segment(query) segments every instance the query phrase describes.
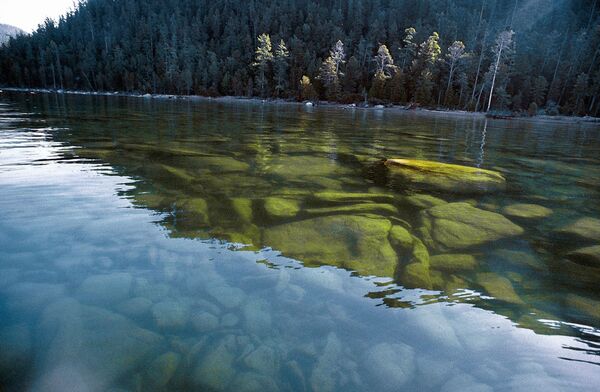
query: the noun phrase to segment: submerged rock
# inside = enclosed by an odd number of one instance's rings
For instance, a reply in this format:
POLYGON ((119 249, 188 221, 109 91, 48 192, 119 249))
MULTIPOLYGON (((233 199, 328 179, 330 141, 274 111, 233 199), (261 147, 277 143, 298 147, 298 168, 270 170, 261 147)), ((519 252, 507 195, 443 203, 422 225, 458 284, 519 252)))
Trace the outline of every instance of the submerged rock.
POLYGON ((433 285, 430 274, 430 256, 427 248, 420 239, 413 237, 413 248, 410 254, 408 262, 402 269, 402 273, 400 277, 400 281, 405 287, 414 288, 432 289, 433 285))
POLYGON ((247 224, 251 223, 253 218, 252 200, 247 198, 232 198, 231 201, 231 205, 233 210, 236 214, 236 218, 241 222, 247 224))
POLYGON ((416 366, 414 350, 408 345, 401 343, 395 343, 389 344, 385 343, 381 343, 369 349, 365 356, 364 365, 366 369, 372 376, 374 384, 378 386, 377 390, 382 391, 396 391, 401 390, 401 387, 412 380, 416 370, 416 366))
POLYGON ((78 295, 84 302, 103 304, 108 304, 127 299, 129 297, 133 279, 129 273, 113 273, 104 275, 94 275, 85 279, 80 286, 78 291, 78 295))
POLYGON ((132 317, 138 317, 143 316, 150 311, 153 303, 149 299, 141 297, 136 297, 125 301, 121 303, 117 306, 117 310, 121 313, 127 316, 132 317))
POLYGON ((383 193, 363 193, 341 192, 324 191, 322 192, 315 192, 312 197, 321 202, 334 203, 345 203, 368 202, 383 202, 390 203, 394 201, 394 197, 395 196, 383 193))
POLYGON ((243 172, 248 170, 250 166, 246 163, 231 157, 225 156, 205 156, 203 157, 194 157, 193 160, 194 164, 200 169, 207 169, 211 172, 217 172, 221 173, 228 172, 243 172))
POLYGON ((156 304, 152 307, 152 314, 156 325, 160 328, 183 328, 189 319, 189 307, 179 301, 167 300, 168 301, 163 301, 156 304))
POLYGON ((24 373, 31 364, 32 348, 32 336, 29 327, 25 324, 18 324, 0 329, 0 377, 5 380, 16 379, 24 373))
POLYGON ((450 203, 420 211, 420 221, 422 226, 420 230, 424 241, 429 247, 442 252, 455 249, 465 249, 506 238, 520 235, 524 232, 522 228, 501 215, 496 213, 482 210, 465 203, 450 203))
POLYGON ((266 375, 274 375, 278 369, 279 366, 275 351, 271 347, 263 345, 253 351, 244 358, 244 364, 249 368, 259 372, 266 375))
POLYGON ((588 217, 584 217, 558 230, 557 234, 565 236, 569 239, 573 238, 579 240, 584 240, 591 241, 600 242, 600 219, 588 217))
POLYGON ((388 234, 391 227, 389 220, 372 216, 336 215, 320 217, 279 225, 264 230, 263 240, 264 244, 280 251, 287 256, 299 259, 309 265, 322 265, 326 264, 354 270, 362 274, 382 276, 393 276, 397 262, 397 257, 388 240, 388 234))
POLYGON ((372 214, 393 215, 398 213, 397 208, 390 204, 376 203, 361 203, 357 204, 345 205, 340 206, 319 208, 310 208, 305 210, 307 214, 314 215, 346 214, 366 214, 372 214))
POLYGON ((408 230, 402 226, 398 225, 394 225, 390 230, 389 235, 389 240, 392 245, 397 250, 404 252, 407 252, 413 248, 414 238, 408 230))
POLYGON ((237 392, 254 392, 277 391, 279 390, 273 378, 265 376, 264 375, 251 372, 244 372, 237 375, 228 389, 229 390, 237 392))
POLYGON ((218 302, 222 305, 227 308, 234 308, 239 306, 244 300, 246 296, 244 292, 241 289, 224 285, 209 285, 206 289, 209 295, 210 295, 218 302))
POLYGON ((235 336, 228 335, 208 349, 207 353, 201 358, 194 371, 192 377, 195 384, 205 389, 220 391, 226 389, 228 385, 232 382, 235 376, 234 362, 236 358, 236 346, 235 336))
POLYGON ((476 276, 476 282, 491 296, 499 300, 515 304, 523 305, 524 303, 515 291, 511 283, 507 278, 491 273, 478 273, 476 276))
POLYGON ((548 208, 535 204, 518 203, 520 204, 514 204, 507 206, 502 209, 503 214, 511 217, 525 219, 539 219, 547 217, 552 214, 552 210, 548 208))
POLYGON ((157 389, 164 388, 170 381, 173 377, 178 367, 182 357, 178 354, 173 352, 168 352, 163 354, 150 363, 150 364, 146 371, 145 384, 146 388, 157 389))
POLYGON ((49 342, 41 359, 41 374, 33 390, 46 391, 85 390, 105 390, 118 379, 144 363, 148 355, 156 351, 164 341, 161 336, 139 327, 125 317, 97 307, 82 305, 72 299, 64 299, 50 305, 43 312, 37 336, 40 342, 49 342))
POLYGON ((296 200, 289 199, 278 197, 269 197, 264 200, 264 208, 266 213, 269 218, 274 220, 278 219, 282 219, 289 218, 296 216, 300 210, 300 203, 296 200))
POLYGON ((600 321, 600 301, 587 298, 574 294, 570 293, 566 295, 565 302, 567 306, 569 311, 574 310, 590 317, 597 321, 600 321))
POLYGON ((206 312, 202 312, 191 317, 191 322, 195 330, 201 333, 209 331, 216 329, 219 325, 219 319, 214 315, 210 313, 206 312))
POLYGON ((393 177, 415 189, 430 190, 445 192, 466 194, 473 193, 479 194, 504 191, 506 187, 506 182, 504 177, 498 172, 473 167, 422 160, 400 159, 388 159, 384 163, 393 177))
POLYGON ((468 254, 439 254, 441 255, 432 256, 430 259, 430 264, 431 268, 439 270, 452 272, 457 271, 463 271, 472 270, 477 267, 477 262, 476 258, 472 255, 468 254))
POLYGON ((448 203, 444 200, 431 195, 425 194, 416 194, 409 196, 405 196, 402 198, 402 202, 407 205, 413 208, 421 209, 425 209, 445 204, 448 203))
POLYGON ((182 203, 182 207, 184 211, 186 216, 193 222, 189 222, 195 225, 209 225, 209 208, 207 203, 205 199, 201 198, 192 198, 187 200, 182 203))
POLYGON ((600 245, 592 246, 578 249, 567 254, 567 258, 575 262, 586 265, 600 268, 600 245))
POLYGON ((542 271, 547 270, 547 266, 537 255, 532 252, 527 252, 515 250, 505 249, 496 249, 491 254, 493 260, 497 260, 504 264, 507 263, 512 264, 520 268, 527 267, 535 270, 542 271))

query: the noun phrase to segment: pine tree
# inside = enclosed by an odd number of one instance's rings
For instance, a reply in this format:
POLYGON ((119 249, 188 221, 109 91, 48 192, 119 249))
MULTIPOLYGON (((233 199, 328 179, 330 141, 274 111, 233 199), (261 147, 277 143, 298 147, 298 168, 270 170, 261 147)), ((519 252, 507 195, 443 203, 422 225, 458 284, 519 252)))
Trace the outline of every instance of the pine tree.
POLYGON ((257 78, 257 82, 259 86, 261 95, 264 97, 266 93, 267 81, 267 74, 270 64, 273 60, 273 57, 271 41, 269 34, 263 33, 258 38, 258 45, 255 52, 255 61, 252 65, 257 69, 258 73, 257 78))
POLYGON ((317 95, 309 77, 305 75, 303 75, 300 81, 300 100, 312 100, 316 99, 317 95))
POLYGON ((282 93, 286 90, 287 86, 287 75, 289 67, 289 62, 290 54, 285 43, 283 39, 281 39, 275 51, 274 59, 275 77, 275 89, 277 96, 281 96, 282 93))
POLYGON ((465 45, 460 41, 456 41, 448 48, 448 52, 446 56, 449 69, 448 81, 445 93, 445 101, 448 105, 448 95, 452 86, 454 74, 462 59, 466 57, 465 50, 465 45))
POLYGON ((540 75, 535 80, 533 84, 531 93, 533 101, 535 102, 538 107, 541 107, 545 101, 546 94, 548 87, 548 82, 544 76, 540 75))
POLYGON ((416 33, 415 28, 411 27, 404 30, 405 34, 402 43, 402 47, 400 48, 401 58, 401 68, 406 71, 406 66, 411 64, 416 54, 417 50, 417 45, 414 41, 414 37, 416 33))

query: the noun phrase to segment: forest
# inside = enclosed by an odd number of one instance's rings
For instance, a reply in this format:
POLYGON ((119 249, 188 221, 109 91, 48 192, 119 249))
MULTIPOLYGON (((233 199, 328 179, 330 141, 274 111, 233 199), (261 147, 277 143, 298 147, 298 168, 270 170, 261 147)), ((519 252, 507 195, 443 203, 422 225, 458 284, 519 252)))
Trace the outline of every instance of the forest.
POLYGON ((165 94, 220 96, 224 95, 305 100, 325 100, 346 103, 399 104, 424 107, 533 114, 598 116, 600 112, 600 4, 593 0, 245 0, 89 0, 80 2, 57 22, 49 19, 30 35, 19 35, 0 47, 0 85, 7 86, 165 94))

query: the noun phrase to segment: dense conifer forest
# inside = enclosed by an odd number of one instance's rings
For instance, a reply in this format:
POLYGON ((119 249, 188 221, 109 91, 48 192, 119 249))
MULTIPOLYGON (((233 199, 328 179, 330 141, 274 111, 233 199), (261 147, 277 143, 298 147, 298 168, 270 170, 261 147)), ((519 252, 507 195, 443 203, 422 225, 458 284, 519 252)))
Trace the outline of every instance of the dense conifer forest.
POLYGON ((0 48, 0 84, 9 86, 149 93, 277 97, 304 100, 323 99, 347 103, 355 102, 390 103, 484 111, 488 110, 555 114, 598 115, 600 110, 600 7, 596 0, 191 0, 87 0, 56 22, 48 20, 30 35, 16 37, 0 48))

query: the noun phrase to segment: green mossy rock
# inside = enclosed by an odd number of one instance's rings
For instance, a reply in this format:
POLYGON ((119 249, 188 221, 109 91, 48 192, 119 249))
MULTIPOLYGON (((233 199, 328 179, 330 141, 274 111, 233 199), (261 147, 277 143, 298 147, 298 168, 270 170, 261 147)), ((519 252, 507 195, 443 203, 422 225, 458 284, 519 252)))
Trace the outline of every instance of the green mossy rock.
POLYGON ((168 352, 158 357, 151 363, 146 372, 145 385, 151 389, 160 389, 165 387, 173 377, 178 367, 181 360, 181 356, 174 352, 168 352))
POLYGON ((414 288, 433 289, 433 284, 429 273, 429 269, 424 264, 420 263, 410 263, 403 268, 402 275, 400 280, 402 284, 406 287, 410 288, 414 288))
POLYGON ((449 203, 421 211, 420 216, 421 227, 419 232, 423 237, 424 242, 431 248, 441 252, 451 250, 464 249, 523 234, 524 230, 500 214, 482 210, 465 203, 449 203))
POLYGON ((574 239, 591 241, 600 242, 600 219, 588 217, 584 217, 558 230, 557 233, 568 239, 574 238, 574 239))
POLYGON ((503 214, 514 218, 529 219, 539 219, 547 217, 552 214, 552 210, 548 208, 535 204, 520 203, 518 204, 514 204, 507 206, 502 209, 503 214))
POLYGON ((504 177, 498 172, 473 167, 422 160, 400 159, 388 159, 384 163, 393 177, 415 189, 430 190, 453 193, 468 194, 472 193, 481 194, 502 191, 506 190, 506 182, 504 177))
POLYGON ((205 225, 209 224, 209 209, 208 204, 205 199, 201 198, 191 198, 181 203, 186 216, 189 216, 194 219, 194 223, 205 225))
POLYGON ((455 275, 450 275, 450 277, 446 280, 444 290, 448 295, 451 295, 459 291, 469 287, 469 284, 463 279, 455 275))
POLYGON ((249 170, 249 166, 247 163, 243 162, 231 157, 225 156, 208 156, 204 157, 200 157, 194 158, 194 166, 199 169, 206 169, 212 172, 243 172, 249 170))
POLYGON ((413 248, 409 257, 408 263, 403 267, 400 281, 405 287, 414 288, 433 289, 433 285, 430 274, 430 258, 428 250, 421 240, 413 236, 412 239, 413 248))
POLYGON ((393 247, 403 252, 411 250, 413 247, 413 242, 414 242, 412 234, 408 230, 402 226, 398 225, 394 225, 390 230, 389 235, 389 240, 393 247))
POLYGON ((322 192, 316 192, 313 194, 313 198, 321 202, 330 203, 344 203, 367 202, 373 201, 374 202, 385 202, 390 203, 394 201, 394 196, 383 193, 360 193, 338 192, 324 191, 322 192))
POLYGON ((478 273, 476 276, 476 282, 491 296, 499 300, 514 304, 524 305, 524 303, 515 291, 510 281, 506 278, 493 273, 478 273))
POLYGON ((138 194, 135 194, 132 203, 138 206, 155 210, 161 210, 169 205, 168 200, 162 196, 152 193, 142 193, 138 194))
POLYGON ((600 321, 600 301, 587 298, 571 293, 566 295, 565 303, 569 309, 569 311, 574 310, 585 315, 590 317, 597 321, 600 321))
POLYGON ((263 244, 280 251, 285 255, 301 260, 307 265, 332 265, 357 271, 359 274, 393 277, 397 263, 397 257, 388 240, 388 234, 391 228, 391 224, 388 220, 371 216, 336 215, 319 217, 278 225, 264 230, 263 244))
POLYGON ((416 262, 424 265, 429 269, 430 263, 430 257, 429 252, 427 248, 422 241, 418 238, 413 236, 413 245, 414 245, 412 253, 412 257, 411 262, 416 262))
POLYGON ((577 263, 593 267, 600 267, 600 245, 592 246, 578 249, 567 254, 567 258, 577 263))
POLYGON ((247 224, 252 222, 253 217, 252 200, 247 198, 232 198, 231 201, 231 205, 233 210, 237 216, 239 221, 247 224))
POLYGON ((454 272, 455 271, 465 271, 474 270, 478 264, 476 259, 473 255, 469 254, 441 254, 430 257, 430 264, 431 268, 442 271, 454 272))
POLYGON ((269 197, 264 200, 264 208, 265 212, 269 218, 273 220, 291 218, 297 215, 300 211, 300 203, 296 200, 277 197, 269 197))
POLYGON ((329 158, 318 156, 311 156, 305 155, 303 156, 290 156, 274 159, 268 169, 268 173, 288 179, 298 178, 310 176, 322 176, 334 178, 340 175, 349 174, 353 173, 349 170, 339 165, 337 161, 329 158))
POLYGON ((158 166, 160 166, 161 172, 161 176, 166 177, 171 180, 178 182, 187 183, 193 182, 196 178, 190 174, 187 170, 169 165, 162 164, 158 166))
POLYGON ((431 195, 423 194, 414 194, 416 195, 406 196, 401 199, 403 203, 410 207, 418 209, 425 209, 445 204, 448 203, 444 200, 431 195))
POLYGON ((498 260, 504 264, 506 263, 514 265, 520 268, 525 267, 540 271, 544 271, 547 270, 547 265, 536 255, 532 253, 521 251, 506 249, 496 249, 491 254, 492 258, 498 260))
POLYGON ((393 215, 398 213, 397 208, 390 204, 376 203, 361 203, 359 204, 347 205, 332 207, 306 209, 305 212, 312 215, 346 214, 352 213, 359 214, 363 214, 365 213, 372 214, 393 215))

